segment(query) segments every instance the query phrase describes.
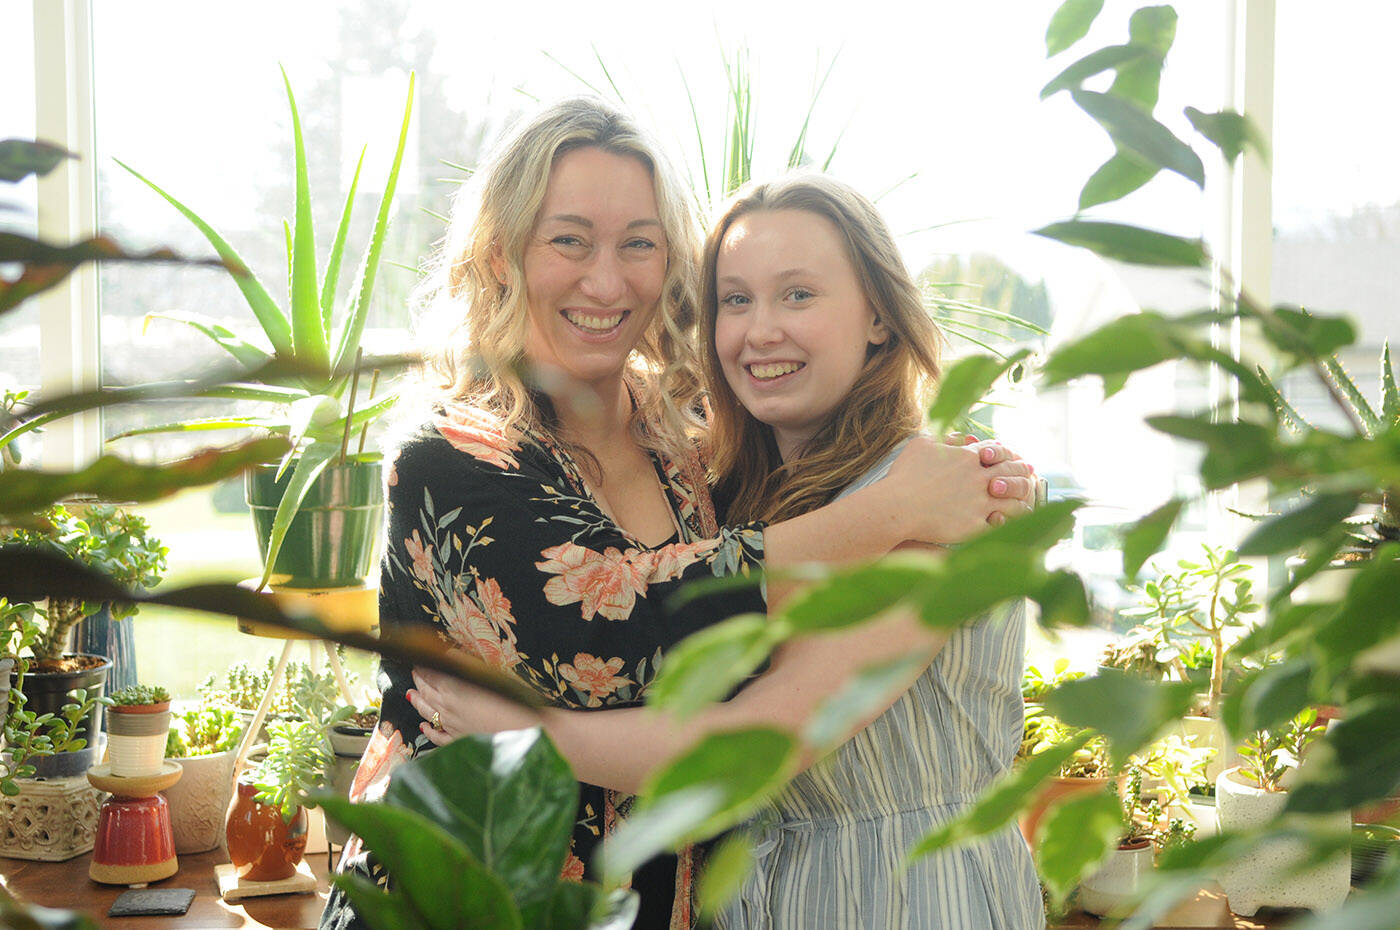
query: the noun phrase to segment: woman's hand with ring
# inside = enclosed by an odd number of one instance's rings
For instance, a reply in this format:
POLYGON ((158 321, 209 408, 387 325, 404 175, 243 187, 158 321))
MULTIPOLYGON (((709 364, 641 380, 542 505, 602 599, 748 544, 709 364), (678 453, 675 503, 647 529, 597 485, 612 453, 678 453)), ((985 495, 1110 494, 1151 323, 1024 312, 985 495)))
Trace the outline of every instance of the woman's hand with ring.
POLYGON ((473 733, 491 733, 537 725, 540 721, 532 712, 485 690, 476 687, 439 671, 415 666, 412 674, 415 686, 406 695, 409 702, 423 719, 419 729, 434 745, 443 745, 460 736, 473 733))

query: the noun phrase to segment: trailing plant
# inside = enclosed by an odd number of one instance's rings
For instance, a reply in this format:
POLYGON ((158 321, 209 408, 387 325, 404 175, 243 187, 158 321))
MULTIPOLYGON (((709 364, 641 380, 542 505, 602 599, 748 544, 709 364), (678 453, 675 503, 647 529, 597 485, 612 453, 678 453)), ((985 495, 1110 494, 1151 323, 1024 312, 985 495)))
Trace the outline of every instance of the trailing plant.
POLYGON ((189 326, 206 336, 243 366, 256 367, 280 361, 298 362, 304 373, 269 384, 224 387, 215 396, 271 404, 275 409, 272 415, 204 418, 137 429, 123 434, 237 428, 261 428, 287 437, 291 446, 279 469, 279 476, 291 467, 292 477, 274 518, 260 587, 266 585, 289 527, 309 487, 332 460, 363 456, 348 449, 352 434, 360 433, 391 408, 397 396, 393 392, 361 406, 358 396, 362 336, 371 303, 394 194, 407 141, 413 98, 414 76, 410 73, 407 98, 396 150, 350 302, 337 306, 341 269, 364 152, 354 174, 323 273, 318 275, 307 162, 301 124, 290 82, 283 71, 293 130, 295 186, 294 223, 284 223, 289 284, 285 307, 280 307, 230 244, 215 229, 177 199, 124 163, 118 162, 186 217, 205 237, 222 258, 242 272, 235 280, 260 328, 257 339, 239 335, 211 319, 192 313, 153 314, 189 326))
POLYGON ((234 750, 238 745, 244 729, 240 716, 234 708, 224 705, 202 702, 196 706, 172 715, 172 727, 168 735, 165 753, 166 758, 177 758, 208 755, 234 750))
POLYGON ((1306 748, 1325 732, 1325 724, 1319 724, 1316 708, 1306 708, 1283 726, 1265 730, 1257 730, 1239 746, 1238 752, 1244 761, 1239 770, 1241 775, 1256 787, 1269 792, 1284 791, 1283 777, 1298 765, 1306 748))
POLYGON ((102 703, 111 706, 144 706, 170 702, 170 693, 163 687, 137 684, 125 687, 102 699, 102 703))
POLYGON ((67 752, 75 752, 86 747, 87 739, 76 735, 83 730, 84 719, 98 702, 98 697, 88 695, 86 689, 75 689, 67 693, 68 700, 57 714, 50 712, 39 714, 25 708, 27 701, 19 686, 11 690, 9 713, 4 723, 5 752, 0 755, 0 793, 13 797, 21 791, 16 780, 34 775, 36 769, 32 762, 35 758, 67 752))
MULTIPOLYGON (((149 533, 149 524, 139 515, 108 505, 90 505, 80 517, 59 503, 42 513, 40 530, 20 528, 0 537, 0 543, 36 548, 60 554, 104 573, 120 584, 131 587, 151 588, 158 584, 164 572, 167 548, 149 533)), ((71 630, 81 620, 100 611, 104 602, 52 595, 48 600, 43 631, 31 645, 35 661, 46 664, 58 660, 67 648, 71 630)), ((127 602, 112 605, 113 620, 135 615, 136 607, 127 602)))

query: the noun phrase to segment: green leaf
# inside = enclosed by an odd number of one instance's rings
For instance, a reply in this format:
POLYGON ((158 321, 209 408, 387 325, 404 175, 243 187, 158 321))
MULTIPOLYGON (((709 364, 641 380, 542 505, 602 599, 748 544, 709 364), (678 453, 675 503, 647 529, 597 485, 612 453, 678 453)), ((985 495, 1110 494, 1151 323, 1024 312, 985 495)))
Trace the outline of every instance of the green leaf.
POLYGON ((1374 436, 1388 425, 1382 424, 1379 417, 1336 356, 1329 356, 1322 360, 1326 375, 1332 384, 1342 392, 1365 428, 1368 437, 1374 436))
POLYGON ((1296 658, 1279 663, 1268 665, 1254 672, 1227 694, 1222 711, 1222 720, 1230 734, 1242 735, 1273 728, 1290 720, 1308 704, 1311 680, 1315 669, 1311 660, 1296 658))
POLYGON ((521 920, 506 884, 492 873, 460 842, 431 819, 415 811, 389 804, 353 804, 341 797, 323 797, 317 800, 326 813, 361 839, 394 878, 391 889, 378 892, 398 899, 422 920, 420 925, 443 930, 450 928, 502 930, 521 927, 521 920), (451 881, 442 881, 444 875, 451 876, 451 881))
POLYGON ((16 183, 32 174, 39 178, 48 174, 65 159, 79 159, 78 155, 62 147, 47 142, 16 139, 0 140, 0 181, 16 183))
POLYGON ((1358 654, 1400 633, 1400 599, 1395 596, 1400 588, 1400 560, 1385 555, 1387 550, 1383 549, 1370 563, 1355 570, 1341 609, 1316 629, 1313 641, 1328 667, 1337 670, 1348 668, 1358 654))
MULTIPOLYGON (((1306 764, 1299 769, 1299 779, 1290 792, 1287 810, 1307 813, 1345 810, 1369 801, 1392 796, 1400 789, 1400 740, 1395 722, 1400 718, 1400 696, 1391 690, 1349 702, 1341 719, 1332 724, 1324 736, 1310 747, 1306 764)), ((1393 690, 1393 682, 1381 686, 1393 690)))
POLYGON ((975 619, 1004 601, 1030 596, 1039 590, 1044 581, 1043 553, 1017 545, 999 544, 956 551, 956 565, 951 554, 947 560, 946 570, 933 582, 922 587, 916 594, 920 619, 927 625, 937 628, 950 628, 975 619))
POLYGON ((185 216, 205 237, 224 261, 234 272, 234 280, 265 333, 276 354, 288 358, 293 358, 291 327, 286 317, 247 265, 220 234, 194 213, 158 186, 118 159, 114 161, 148 186, 185 216))
POLYGON ((637 892, 623 888, 617 888, 612 890, 602 902, 601 909, 595 908, 595 914, 587 926, 587 930, 633 930, 639 909, 640 900, 637 892))
POLYGON ((330 876, 332 883, 341 889, 356 912, 371 930, 421 930, 425 923, 410 907, 403 904, 401 897, 386 895, 383 889, 361 875, 350 871, 330 876))
POLYGON ((1152 54, 1152 50, 1135 45, 1117 45, 1098 49, 1070 65, 1043 87, 1039 98, 1043 100, 1062 90, 1078 88, 1084 80, 1107 70, 1152 54))
POLYGON ((1076 796, 1054 807, 1042 821, 1036 853, 1037 870, 1053 901, 1063 901, 1087 874, 1104 859, 1115 846, 1122 829, 1121 813, 1117 797, 1106 791, 1076 796))
POLYGON ((1030 595, 1040 608, 1040 625, 1048 629, 1063 626, 1084 627, 1092 620, 1087 595, 1082 579, 1072 571, 1056 570, 1049 573, 1039 589, 1030 595))
POLYGON ((1258 424, 1239 422, 1212 423, 1209 419, 1161 415, 1146 418, 1146 423, 1161 432, 1206 445, 1206 454, 1200 466, 1201 476, 1210 490, 1219 489, 1235 482, 1263 475, 1274 462, 1275 436, 1271 430, 1258 424))
POLYGON ((1367 884, 1365 894, 1350 895, 1341 907, 1322 910, 1302 916, 1290 923, 1290 930, 1391 930, 1395 926, 1396 916, 1400 911, 1400 872, 1391 867, 1388 873, 1367 884))
POLYGON ((788 600, 773 620, 787 626, 792 633, 808 633, 847 627, 878 615, 913 595, 917 590, 943 574, 943 568, 937 559, 926 553, 912 551, 896 553, 875 562, 837 570, 822 580, 807 586, 788 600))
POLYGON ((1354 343, 1357 335, 1354 325, 1344 317, 1320 316, 1298 308, 1279 306, 1259 316, 1262 335, 1272 344, 1284 352, 1309 361, 1330 355, 1354 343))
POLYGON ((307 492, 312 484, 339 451, 333 443, 313 443, 295 457, 295 466, 274 516, 267 545, 264 570, 258 585, 258 590, 265 588, 273 572, 281 546, 307 492))
POLYGON ((743 819, 787 782, 797 758, 797 745, 793 737, 775 728, 755 727, 711 734, 651 776, 632 815, 603 845, 603 870, 606 882, 613 883, 656 854, 689 841, 711 836, 743 819))
POLYGON ((1064 0, 1052 16, 1047 28, 1046 37, 1047 58, 1052 57, 1072 46, 1086 35, 1093 22, 1102 9, 1103 0, 1064 0))
POLYGON ((1125 532, 1122 540, 1123 562, 1123 574, 1126 579, 1135 579, 1143 564, 1164 545, 1186 502, 1179 498, 1174 498, 1137 521, 1125 532))
POLYGON ((1100 204, 1115 201, 1142 187, 1159 173, 1159 168, 1145 164, 1138 158, 1118 151, 1105 162, 1089 179, 1081 190, 1078 206, 1081 211, 1100 204))
POLYGON ((929 663, 927 656, 915 654, 899 657, 862 668, 838 693, 824 700, 808 722, 804 732, 805 743, 815 747, 835 747, 878 709, 888 704, 890 697, 908 689, 912 681, 929 663))
POLYGON ((240 473, 252 465, 274 460, 287 448, 285 441, 277 438, 261 438, 225 450, 208 450, 177 461, 144 466, 112 455, 104 455, 80 471, 68 473, 13 468, 0 472, 0 515, 17 518, 43 510, 52 503, 74 496, 96 497, 106 500, 145 502, 166 497, 186 488, 208 485, 240 473))
POLYGON ((1233 162, 1248 148, 1253 148, 1267 163, 1269 155, 1265 141, 1251 120, 1237 112, 1228 110, 1211 113, 1206 113, 1194 107, 1187 106, 1184 113, 1195 129, 1220 149, 1227 162, 1233 162))
POLYGON ((290 107, 294 144, 295 202, 294 246, 291 255, 291 275, 289 301, 292 337, 295 355, 315 370, 329 372, 328 338, 320 312, 320 297, 317 284, 316 247, 311 209, 308 171, 303 136, 299 116, 290 82, 283 67, 282 73, 290 107))
POLYGON ((415 74, 410 71, 407 98, 395 155, 383 191, 368 247, 360 267, 356 294, 347 320, 341 332, 335 359, 335 370, 338 377, 345 377, 353 365, 360 346, 360 341, 369 311, 380 258, 389 222, 393 199, 408 137, 414 94, 415 74))
POLYGON ((196 432, 219 431, 231 429, 262 428, 286 433, 287 423, 254 416, 230 416, 201 418, 137 428, 125 431, 109 438, 108 443, 134 436, 170 432, 196 432))
POLYGON ((704 869, 697 884, 697 901, 701 915, 714 915, 733 898, 752 869, 754 861, 752 840, 740 833, 731 833, 719 841, 711 853, 706 857, 704 869))
POLYGON ((1181 323, 1151 311, 1118 317, 1086 335, 1055 350, 1042 367, 1042 374, 1048 385, 1056 385, 1089 374, 1101 375, 1136 372, 1166 361, 1180 358, 1183 353, 1183 337, 1195 338, 1181 323))
POLYGON ((979 402, 1003 374, 1024 360, 1030 353, 1030 349, 1021 349, 1005 359, 982 355, 971 355, 960 359, 945 372, 939 385, 936 398, 928 412, 929 428, 934 434, 942 434, 979 402))
POLYGON ((200 314, 173 312, 157 312, 147 314, 143 328, 153 319, 166 319, 187 325, 203 334, 226 351, 241 364, 250 367, 264 365, 272 361, 272 356, 262 349, 213 320, 200 314))
POLYGON ((723 699, 761 665, 777 641, 774 627, 763 614, 746 614, 733 617, 688 636, 668 652, 655 679, 647 690, 646 703, 666 710, 678 718, 688 717, 710 703, 723 699))
POLYGON ((1112 758, 1118 766, 1153 739, 1167 723, 1186 714, 1194 697, 1195 683, 1150 681, 1115 669, 1102 669, 1098 675, 1064 683, 1045 699, 1044 704, 1048 712, 1071 726, 1092 728, 1102 733, 1109 741, 1112 758))
POLYGON ((1315 538, 1353 514, 1360 500, 1360 492, 1316 493, 1311 499, 1291 512, 1272 517, 1253 529, 1240 545, 1238 551, 1241 556, 1271 555, 1296 550, 1308 541, 1315 538))
POLYGON ((577 814, 578 789, 567 763, 539 728, 463 737, 396 768, 384 800, 430 819, 463 844, 482 865, 511 889, 517 906, 524 907, 547 899, 558 881, 577 814))
POLYGON ((327 333, 331 332, 336 293, 338 289, 340 269, 345 243, 348 235, 355 197, 367 147, 363 146, 347 194, 341 217, 332 244, 320 290, 321 298, 322 326, 327 333))
MULTIPOLYGON (((355 411, 350 418, 350 428, 352 433, 359 430, 366 425, 373 423, 393 408, 399 399, 397 394, 389 394, 372 404, 355 411)), ((322 424, 309 426, 306 435, 314 440, 327 441, 339 444, 345 432, 345 416, 337 416, 322 424)))
POLYGON ((1113 95, 1083 90, 1071 91, 1072 99, 1101 125, 1118 146, 1134 154, 1148 165, 1160 167, 1182 175, 1200 187, 1204 187, 1204 166, 1198 155, 1165 126, 1135 106, 1113 95))
POLYGON ((922 838, 907 854, 906 861, 912 862, 932 853, 956 847, 996 831, 1012 821, 1037 795, 1041 785, 1060 770, 1061 766, 1093 736, 1088 732, 1081 732, 1072 738, 1024 760, 981 793, 975 802, 963 808, 956 817, 922 838))
POLYGON ((1130 16, 1129 27, 1130 44, 1152 50, 1156 54, 1121 66, 1108 92, 1114 96, 1137 104, 1144 113, 1152 113, 1158 100, 1163 63, 1174 41, 1178 16, 1172 7, 1163 5, 1138 9, 1130 16))
POLYGON ((1071 533, 1075 524, 1075 514, 1085 503, 1077 499, 1065 499, 1044 504, 999 526, 984 532, 950 553, 946 564, 956 565, 965 554, 981 546, 996 547, 1007 545, 1046 551, 1071 533))
POLYGON ((1201 239, 1188 239, 1129 225, 1101 221, 1071 220, 1051 224, 1034 231, 1038 235, 1090 250, 1103 257, 1135 264, 1178 267, 1205 267, 1209 262, 1201 239))

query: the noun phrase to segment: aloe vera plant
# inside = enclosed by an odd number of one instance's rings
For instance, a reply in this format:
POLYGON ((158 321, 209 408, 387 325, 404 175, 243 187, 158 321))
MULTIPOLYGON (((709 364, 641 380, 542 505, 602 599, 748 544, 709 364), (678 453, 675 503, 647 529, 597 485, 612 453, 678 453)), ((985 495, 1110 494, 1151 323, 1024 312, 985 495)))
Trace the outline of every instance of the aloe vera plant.
POLYGON ((272 524, 262 585, 266 584, 287 532, 310 486, 333 459, 345 460, 350 434, 363 429, 390 409, 396 397, 371 398, 357 410, 358 372, 373 362, 362 362, 361 344, 407 139, 413 100, 414 76, 410 73, 407 98, 394 157, 354 288, 344 303, 337 301, 341 269, 364 152, 353 176, 324 270, 318 274, 306 153, 296 101, 284 69, 283 76, 292 118, 295 179, 294 223, 283 223, 288 258, 289 284, 286 306, 280 306, 224 237, 188 207, 127 164, 117 162, 171 204, 200 231, 226 263, 240 271, 234 278, 272 351, 213 320, 194 313, 153 314, 186 325, 204 334, 241 364, 253 369, 276 361, 292 362, 305 373, 264 384, 234 384, 211 391, 206 396, 270 403, 276 408, 270 416, 225 416, 195 419, 141 428, 123 434, 259 427, 287 437, 291 445, 278 470, 279 479, 290 467, 293 473, 272 524))

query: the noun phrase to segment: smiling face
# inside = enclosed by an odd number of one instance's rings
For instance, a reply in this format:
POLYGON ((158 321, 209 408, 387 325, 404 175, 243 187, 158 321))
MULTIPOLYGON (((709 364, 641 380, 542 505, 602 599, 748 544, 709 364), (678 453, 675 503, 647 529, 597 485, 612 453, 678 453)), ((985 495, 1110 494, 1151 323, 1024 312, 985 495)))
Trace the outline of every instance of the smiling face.
POLYGON ((667 241, 660 221, 651 171, 640 159, 587 146, 565 153, 552 166, 545 197, 522 257, 530 326, 525 350, 532 361, 554 367, 575 379, 594 386, 622 375, 628 357, 655 315, 666 272, 667 241))
POLYGON ((790 460, 820 428, 852 388, 865 365, 869 346, 885 343, 887 333, 869 305, 838 229, 825 217, 802 210, 763 210, 743 215, 730 225, 719 247, 716 265, 717 310, 714 337, 721 370, 739 402, 757 419, 771 427, 784 460, 790 460))

